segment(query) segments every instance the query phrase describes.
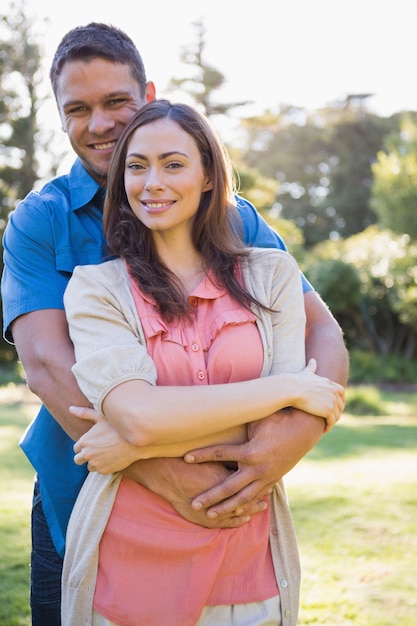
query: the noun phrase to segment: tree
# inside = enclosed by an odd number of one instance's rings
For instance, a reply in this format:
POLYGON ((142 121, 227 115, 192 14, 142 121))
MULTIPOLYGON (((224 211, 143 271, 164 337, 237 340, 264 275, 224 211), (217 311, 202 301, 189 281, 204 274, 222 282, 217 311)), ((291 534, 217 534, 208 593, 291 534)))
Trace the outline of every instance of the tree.
POLYGON ((371 204, 382 226, 391 229, 397 233, 408 233, 413 241, 417 241, 417 114, 409 113, 402 118, 400 131, 387 137, 385 144, 385 149, 378 152, 376 161, 373 165, 374 183, 373 181, 371 204))
POLYGON ((359 108, 352 97, 345 102, 316 111, 308 112, 304 109, 281 104, 276 112, 268 110, 264 114, 244 121, 247 134, 247 152, 245 160, 267 177, 274 178, 279 184, 276 201, 282 205, 282 216, 294 220, 303 231, 307 247, 329 238, 347 237, 362 230, 377 219, 370 206, 370 196, 372 181, 372 165, 387 133, 398 127, 396 118, 381 118, 367 112, 363 104, 359 108))
POLYGON ((168 86, 168 90, 174 90, 181 89, 183 93, 188 93, 196 105, 209 117, 228 114, 231 110, 249 103, 248 101, 223 103, 215 100, 214 93, 221 89, 225 82, 225 76, 205 60, 206 40, 206 29, 203 20, 193 22, 197 35, 197 39, 195 44, 184 46, 180 58, 183 63, 193 68, 195 70, 191 76, 180 78, 172 78, 168 86))
MULTIPOLYGON (((40 99, 38 94, 41 82, 40 68, 42 53, 42 49, 34 28, 34 19, 26 16, 24 0, 20 0, 11 4, 7 13, 1 16, 0 27, 1 50, 0 55, 0 86, 2 93, 2 99, 0 105, 0 232, 2 236, 9 216, 19 200, 31 190, 37 181, 39 164, 36 155, 39 138, 37 115, 40 99)), ((16 358, 15 351, 2 339, 0 343, 0 361, 9 361, 16 358)))
POLYGON ((315 247, 309 258, 306 274, 323 297, 341 324, 350 348, 355 347, 381 357, 397 355, 410 359, 417 355, 417 290, 416 286, 417 272, 417 246, 412 244, 408 235, 398 235, 389 230, 373 225, 363 231, 345 240, 336 242, 332 241, 324 242, 315 247))

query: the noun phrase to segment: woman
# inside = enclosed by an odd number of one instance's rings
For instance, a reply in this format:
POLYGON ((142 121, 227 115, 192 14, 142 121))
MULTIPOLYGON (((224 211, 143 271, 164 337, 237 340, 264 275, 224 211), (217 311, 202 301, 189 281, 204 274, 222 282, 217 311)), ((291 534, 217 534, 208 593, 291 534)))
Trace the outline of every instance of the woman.
MULTIPOLYGON (((232 181, 225 153, 208 121, 189 106, 158 101, 147 104, 130 123, 117 145, 110 170, 103 225, 111 253, 120 257, 101 265, 77 268, 64 297, 77 362, 73 370, 81 388, 104 419, 109 420, 126 441, 126 453, 120 461, 120 470, 135 460, 158 456, 183 456, 188 450, 217 442, 245 441, 246 425, 291 405, 334 422, 343 410, 344 388, 314 374, 314 362, 305 367, 303 300, 298 267, 289 254, 275 250, 247 250, 240 243, 238 218, 233 204, 232 181)), ((299 569, 296 540, 282 483, 277 484, 270 497, 271 505, 240 528, 215 530, 200 527, 181 518, 165 500, 121 475, 105 476, 106 461, 84 448, 82 437, 74 447, 78 464, 86 461, 101 474, 90 474, 77 502, 69 527, 63 581, 63 624, 193 626, 296 624, 298 607, 299 569)))

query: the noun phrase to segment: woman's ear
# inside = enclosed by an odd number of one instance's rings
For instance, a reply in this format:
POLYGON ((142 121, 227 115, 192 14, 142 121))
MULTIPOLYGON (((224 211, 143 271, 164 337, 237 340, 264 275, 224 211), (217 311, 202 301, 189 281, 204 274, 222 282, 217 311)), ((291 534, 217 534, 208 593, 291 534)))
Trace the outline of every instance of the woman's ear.
POLYGON ((204 182, 202 191, 205 192, 212 189, 213 187, 212 182, 210 178, 206 178, 205 182, 204 182))

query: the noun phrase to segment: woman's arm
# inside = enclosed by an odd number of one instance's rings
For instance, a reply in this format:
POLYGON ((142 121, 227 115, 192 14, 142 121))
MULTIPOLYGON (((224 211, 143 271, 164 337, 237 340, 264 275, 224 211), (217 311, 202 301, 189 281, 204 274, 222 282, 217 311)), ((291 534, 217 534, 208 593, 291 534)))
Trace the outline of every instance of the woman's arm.
MULTIPOLYGON (((146 350, 130 289, 123 273, 124 266, 120 260, 99 266, 87 266, 76 269, 65 294, 65 303, 71 336, 74 343, 77 362, 73 369, 81 388, 93 404, 128 442, 139 447, 165 445, 174 442, 187 442, 259 419, 285 406, 295 406, 325 417, 333 415, 341 410, 341 388, 326 379, 315 376, 311 367, 298 374, 290 373, 239 383, 220 385, 177 387, 155 387, 156 377, 155 367, 146 350)), ((288 281, 299 286, 299 278, 294 279, 289 276, 288 281)), ((282 319, 289 318, 282 311, 275 316, 282 319)), ((285 357, 282 372, 290 358, 285 357)), ((288 259, 288 255, 282 253, 284 259, 288 259)))
MULTIPOLYGON (((174 442, 188 442, 257 420, 289 405, 331 420, 343 409, 343 388, 327 379, 315 375, 315 361, 310 365, 298 374, 280 374, 238 383, 197 386, 154 386, 143 380, 129 380, 115 387, 106 396, 102 405, 103 414, 111 422, 126 441, 137 447, 151 447, 165 445, 174 442)), ((158 448, 154 448, 152 456, 160 456, 158 448)))

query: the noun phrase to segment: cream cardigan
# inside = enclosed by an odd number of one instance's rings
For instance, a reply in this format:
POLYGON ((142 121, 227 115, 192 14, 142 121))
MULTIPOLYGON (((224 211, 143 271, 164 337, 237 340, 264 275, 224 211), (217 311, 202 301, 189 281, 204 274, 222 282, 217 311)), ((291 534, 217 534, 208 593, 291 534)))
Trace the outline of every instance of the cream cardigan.
MULTIPOLYGON (((130 291, 130 282, 123 259, 117 259, 102 264, 77 267, 65 293, 65 305, 77 362, 72 368, 81 389, 99 412, 102 402, 111 389, 128 379, 139 378, 155 384, 156 370, 147 352, 142 329, 130 291)), ((258 325, 264 348, 264 361, 261 376, 301 370, 305 364, 305 319, 301 280, 298 266, 288 253, 273 249, 251 249, 251 255, 241 263, 245 286, 255 298, 276 311, 272 314, 257 309, 258 325)), ((90 472, 81 490, 71 516, 67 532, 62 584, 62 626, 90 626, 97 568, 99 542, 109 517, 122 474, 104 475, 90 472)), ((271 513, 270 541, 274 566, 281 599, 282 626, 296 626, 298 617, 300 582, 300 566, 295 531, 283 481, 278 481, 270 497, 271 513)))

